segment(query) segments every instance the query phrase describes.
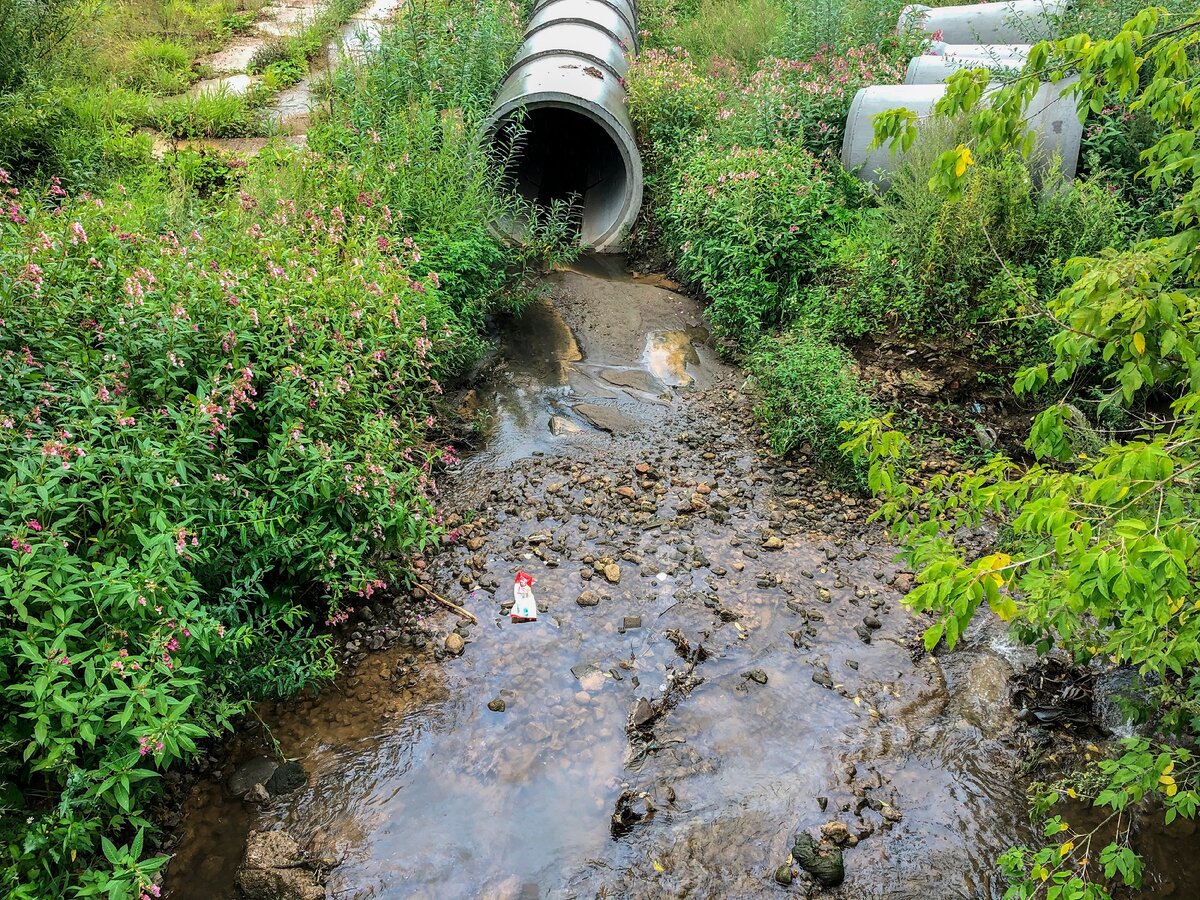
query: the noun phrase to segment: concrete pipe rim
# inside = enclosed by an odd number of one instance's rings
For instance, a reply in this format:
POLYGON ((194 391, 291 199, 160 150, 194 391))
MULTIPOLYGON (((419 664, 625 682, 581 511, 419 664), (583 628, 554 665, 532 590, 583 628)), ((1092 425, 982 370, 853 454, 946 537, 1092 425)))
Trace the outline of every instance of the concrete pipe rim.
MULTIPOLYGON (((530 112, 541 109, 563 109, 582 115, 601 127, 618 150, 625 168, 626 186, 624 202, 611 225, 598 237, 586 245, 587 249, 603 251, 615 248, 620 238, 633 224, 640 209, 644 187, 641 161, 633 134, 628 133, 603 106, 581 98, 567 97, 552 91, 540 91, 510 99, 493 110, 484 123, 480 136, 485 145, 490 146, 503 124, 519 111, 530 112)), ((493 220, 489 225, 491 231, 503 240, 514 241, 518 236, 493 220)))

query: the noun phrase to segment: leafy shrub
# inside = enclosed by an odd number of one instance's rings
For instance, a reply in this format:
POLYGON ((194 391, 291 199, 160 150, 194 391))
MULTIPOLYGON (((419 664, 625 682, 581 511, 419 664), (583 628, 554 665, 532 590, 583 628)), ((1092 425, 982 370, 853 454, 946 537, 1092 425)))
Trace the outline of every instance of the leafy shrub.
POLYGON ((698 134, 714 125, 721 102, 722 86, 696 69, 689 54, 680 49, 669 51, 651 49, 641 53, 634 61, 627 79, 630 112, 637 127, 639 142, 649 157, 650 168, 666 165, 684 143, 689 142, 698 134))
MULTIPOLYGON (((954 200, 929 189, 928 179, 933 160, 945 148, 958 142, 959 124, 938 122, 929 124, 895 174, 892 185, 882 201, 898 256, 909 266, 922 300, 912 324, 928 330, 951 331, 994 320, 1019 320, 1013 334, 1034 320, 1064 282, 1063 265, 1072 257, 1092 253, 1123 239, 1130 212, 1119 195, 1093 182, 1066 183, 1054 168, 1038 183, 1019 155, 1011 154, 971 167, 961 198, 954 200)), ((1029 353, 1046 338, 1041 327, 1020 342, 1029 353)))
POLYGON ((800 141, 813 153, 835 158, 840 152, 847 113, 857 91, 868 85, 902 83, 910 56, 920 51, 920 42, 891 40, 886 48, 871 44, 838 52, 823 50, 806 59, 769 59, 749 78, 720 115, 726 132, 740 140, 751 140, 760 145, 782 141, 800 141))
POLYGON ((0 96, 0 119, 6 123, 0 130, 0 165, 19 179, 59 173, 69 185, 93 187, 143 164, 149 158, 150 138, 135 132, 132 124, 145 120, 148 107, 144 97, 127 89, 95 87, 77 88, 56 85, 44 90, 28 89, 18 93, 0 96))
MULTIPOLYGON (((169 214, 150 193, 134 204, 20 194, 0 228, 0 445, 8 488, 0 500, 4 632, 0 742, 23 750, 0 763, 0 778, 25 799, 38 849, 6 860, 7 878, 52 878, 41 896, 61 896, 72 867, 39 876, 30 868, 43 853, 88 853, 102 836, 133 835, 145 782, 230 720, 247 695, 289 691, 330 670, 323 642, 297 627, 341 615, 344 608, 401 576, 402 565, 437 537, 432 466, 450 455, 425 441, 430 394, 438 392, 437 378, 478 341, 439 291, 439 276, 420 263, 420 249, 358 174, 359 192, 345 205, 263 203, 249 195, 212 213, 169 214), (56 806, 40 806, 41 778, 62 794, 56 806)), ((309 156, 292 162, 326 184, 355 180, 309 156)))
POLYGON ((781 145, 773 149, 722 147, 699 141, 683 161, 674 184, 659 213, 664 241, 674 253, 680 277, 699 288, 710 301, 708 316, 718 334, 752 344, 763 327, 781 323, 786 301, 807 281, 825 243, 848 218, 842 174, 830 171, 800 146, 781 145))
MULTIPOLYGON (((336 104, 303 153, 270 145, 249 163, 200 153, 172 154, 164 167, 97 195, 75 195, 60 181, 7 194, 0 226, 0 461, 0 744, 0 894, 21 899, 139 896, 162 865, 145 811, 165 768, 192 755, 200 739, 220 732, 256 697, 287 695, 333 675, 325 628, 384 585, 403 585, 411 560, 440 538, 435 475, 454 453, 431 440, 441 379, 473 362, 484 347, 476 329, 489 308, 504 307, 505 276, 536 261, 496 244, 486 223, 499 202, 481 155, 470 152, 473 131, 521 32, 508 6, 445 0, 425 8, 441 35, 429 42, 392 37, 379 61, 340 78, 336 104), (465 39, 501 52, 493 59, 458 53, 465 39), (450 18, 463 24, 459 36, 440 27, 450 18)), ((38 105, 42 115, 72 117, 51 133, 87 134, 72 124, 137 112, 122 94, 111 107, 94 97, 82 105, 38 105)), ((203 102, 155 107, 174 133, 198 133, 244 116, 205 115, 203 102)))
POLYGON ((815 458, 854 480, 861 482, 867 467, 847 459, 838 449, 844 438, 841 423, 871 416, 872 403, 854 372, 851 359, 845 351, 813 332, 786 332, 781 335, 765 339, 757 345, 746 361, 748 370, 755 379, 758 399, 755 412, 766 429, 774 451, 783 455, 807 443, 815 458))
POLYGON ((292 59, 285 59, 270 64, 262 72, 261 87, 269 92, 273 93, 298 82, 308 74, 307 66, 292 59))
POLYGON ((74 0, 46 0, 36 3, 30 3, 23 0, 0 0, 0 95, 15 92, 50 69, 67 38, 79 27, 81 19, 74 0))
POLYGON ((784 312, 784 321, 799 328, 815 330, 837 339, 850 340, 892 329, 903 332, 919 324, 924 311, 920 292, 912 277, 907 261, 899 255, 889 221, 880 209, 862 209, 846 229, 831 234, 820 258, 813 263, 812 282, 790 298, 784 312))
POLYGON ((286 61, 294 58, 293 50, 288 40, 281 38, 276 38, 265 42, 254 51, 247 66, 247 71, 252 74, 261 72, 274 63, 286 61))

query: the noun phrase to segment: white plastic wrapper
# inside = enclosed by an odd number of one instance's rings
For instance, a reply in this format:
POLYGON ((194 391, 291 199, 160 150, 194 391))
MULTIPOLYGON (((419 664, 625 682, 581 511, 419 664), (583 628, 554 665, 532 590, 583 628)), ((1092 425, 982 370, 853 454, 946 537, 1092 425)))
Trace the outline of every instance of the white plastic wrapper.
POLYGON ((528 573, 518 572, 514 582, 514 604, 510 612, 512 622, 531 622, 537 620, 538 612, 535 598, 532 590, 533 578, 528 573))

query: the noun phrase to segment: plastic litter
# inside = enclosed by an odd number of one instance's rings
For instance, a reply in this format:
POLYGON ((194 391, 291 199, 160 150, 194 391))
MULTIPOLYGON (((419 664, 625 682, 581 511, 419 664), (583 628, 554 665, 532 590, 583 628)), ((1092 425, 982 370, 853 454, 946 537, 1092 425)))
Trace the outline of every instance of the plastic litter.
POLYGON ((517 572, 514 583, 514 604, 510 612, 511 620, 514 623, 532 622, 537 620, 538 612, 535 598, 532 590, 533 576, 523 572, 517 572))

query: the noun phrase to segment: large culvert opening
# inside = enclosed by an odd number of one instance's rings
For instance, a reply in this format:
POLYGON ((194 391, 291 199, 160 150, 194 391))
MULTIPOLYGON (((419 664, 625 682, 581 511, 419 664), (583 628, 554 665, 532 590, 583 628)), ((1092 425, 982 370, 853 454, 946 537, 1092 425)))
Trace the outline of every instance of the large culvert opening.
MULTIPOLYGON (((510 119, 500 125, 493 134, 494 149, 504 166, 504 186, 539 211, 548 211, 555 203, 570 203, 572 207, 572 225, 582 245, 591 247, 610 240, 621 225, 629 194, 629 173, 621 151, 609 131, 582 110, 559 106, 544 106, 528 110, 516 120, 510 119)), ((518 237, 526 223, 499 223, 512 237, 518 237)))

